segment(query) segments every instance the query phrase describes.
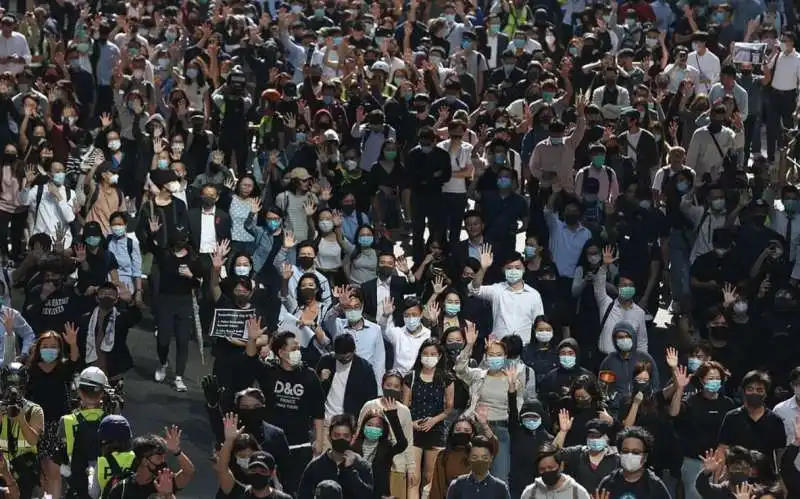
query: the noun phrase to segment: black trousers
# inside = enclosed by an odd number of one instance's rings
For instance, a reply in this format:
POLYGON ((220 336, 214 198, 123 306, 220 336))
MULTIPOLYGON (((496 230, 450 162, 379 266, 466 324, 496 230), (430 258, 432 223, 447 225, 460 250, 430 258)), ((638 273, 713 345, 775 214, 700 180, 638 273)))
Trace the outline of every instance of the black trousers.
POLYGON ((446 243, 452 247, 459 242, 463 219, 467 204, 467 193, 443 193, 444 209, 446 219, 445 223, 445 227, 447 231, 447 239, 446 243))
POLYGON ((424 249, 425 245, 424 234, 426 227, 426 222, 430 233, 430 237, 437 237, 441 239, 444 231, 446 218, 443 212, 443 205, 442 194, 437 192, 423 191, 413 191, 411 202, 412 234, 412 255, 415 261, 421 261, 424 257, 424 249))
POLYGON ((288 494, 293 495, 297 492, 304 470, 313 457, 312 446, 295 447, 290 445, 289 465, 284 469, 279 469, 279 475, 283 491, 288 494))
POLYGON ((159 298, 161 304, 158 315, 157 351, 161 366, 167 363, 171 343, 174 336, 176 343, 176 355, 175 372, 176 376, 183 376, 187 364, 189 343, 195 327, 194 320, 194 313, 191 295, 166 295, 162 294, 159 298))
POLYGON ((114 89, 110 86, 97 86, 97 99, 95 109, 95 118, 97 118, 104 113, 112 113, 114 109, 114 89))
POLYGON ((781 91, 770 88, 768 88, 766 94, 770 104, 767 110, 767 156, 769 161, 773 161, 775 158, 776 147, 781 147, 784 143, 783 130, 787 130, 793 128, 793 119, 792 115, 796 107, 797 94, 797 90, 781 91))
POLYGON ((20 259, 24 251, 24 230, 26 226, 27 212, 17 213, 9 213, 4 211, 0 211, 0 255, 4 257, 9 256, 9 235, 11 239, 10 243, 11 249, 10 255, 13 260, 20 259))

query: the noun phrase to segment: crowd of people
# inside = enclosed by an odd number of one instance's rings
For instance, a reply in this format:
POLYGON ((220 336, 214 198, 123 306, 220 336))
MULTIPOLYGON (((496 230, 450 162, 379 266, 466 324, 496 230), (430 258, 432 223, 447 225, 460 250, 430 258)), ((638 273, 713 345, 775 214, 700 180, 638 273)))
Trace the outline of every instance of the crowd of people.
POLYGON ((0 496, 10 498, 140 499, 186 497, 297 499, 790 499, 800 497, 800 341, 800 183, 798 7, 788 0, 477 0, 266 0, 3 1, 0 17, 0 324, 0 496), (187 496, 196 466, 182 450, 181 420, 160 434, 134 435, 126 416, 124 379, 135 363, 126 339, 133 328, 153 329, 158 363, 152 381, 172 385, 178 398, 203 397, 215 446, 210 460, 219 488, 187 496), (214 359, 200 381, 185 376, 194 341, 214 359))

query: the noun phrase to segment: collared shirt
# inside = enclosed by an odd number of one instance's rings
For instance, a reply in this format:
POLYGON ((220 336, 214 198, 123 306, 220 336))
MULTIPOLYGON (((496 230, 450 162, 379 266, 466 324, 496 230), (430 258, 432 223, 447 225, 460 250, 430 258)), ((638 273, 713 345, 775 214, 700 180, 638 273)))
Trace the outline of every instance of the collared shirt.
POLYGON ((0 57, 10 57, 14 55, 21 56, 25 62, 8 62, 4 64, 0 64, 0 73, 9 72, 15 75, 21 73, 24 69, 26 65, 30 65, 32 58, 27 40, 24 35, 18 32, 13 31, 8 39, 0 35, 0 57))
POLYGON ((351 370, 352 362, 345 364, 335 361, 335 372, 332 374, 333 378, 325 402, 325 420, 329 422, 332 417, 338 414, 342 414, 344 410, 343 406, 344 402, 346 388, 349 376, 351 370))
POLYGON ((383 374, 385 370, 385 358, 386 354, 381 327, 377 323, 364 319, 361 328, 357 329, 351 326, 346 318, 340 318, 336 307, 332 307, 325 318, 323 325, 325 330, 332 339, 344 334, 349 334, 354 338, 356 347, 355 354, 372 365, 375 375, 379 392, 381 391, 383 374))
MULTIPOLYGON (((792 397, 778 404, 774 407, 773 412, 775 414, 783 421, 786 438, 786 444, 787 446, 793 443, 795 439, 797 430, 795 422, 797 417, 800 416, 800 405, 797 400, 797 396, 792 396, 792 397)), ((794 462, 796 468, 800 471, 800 455, 798 455, 794 462)))
POLYGON ((543 172, 550 171, 556 172, 560 185, 566 190, 571 192, 574 188, 574 175, 575 151, 582 140, 586 129, 586 120, 581 115, 578 119, 576 128, 572 134, 563 138, 563 144, 553 144, 550 138, 545 139, 537 144, 534 148, 529 167, 532 176, 540 180, 543 172))
MULTIPOLYGON (((461 142, 459 148, 455 151, 451 151, 451 141, 448 139, 437 144, 438 147, 448 152, 450 155, 452 173, 459 173, 466 169, 472 167, 472 161, 471 154, 474 147, 465 141, 461 142)), ((447 193, 466 193, 467 179, 452 177, 442 187, 442 192, 447 193)))
POLYGON ((753 420, 745 407, 740 407, 730 411, 726 414, 719 431, 719 444, 729 446, 739 445, 752 450, 757 450, 763 453, 773 470, 776 465, 775 451, 786 447, 786 433, 783 420, 767 408, 758 420, 753 420))
POLYGON ((550 233, 549 249, 554 258, 554 262, 558 271, 560 277, 573 278, 577 264, 585 244, 591 237, 591 231, 580 224, 577 229, 573 231, 549 209, 545 209, 544 213, 546 222, 550 233))
POLYGON ((98 86, 111 86, 113 71, 117 64, 120 58, 120 50, 114 43, 110 42, 103 43, 96 43, 93 48, 100 51, 95 74, 98 86))
POLYGON ((699 83, 700 77, 700 73, 694 66, 687 64, 685 68, 682 68, 674 63, 670 63, 665 68, 663 73, 669 75, 669 83, 667 89, 669 93, 673 94, 677 93, 680 85, 686 78, 688 76, 696 87, 699 83))
POLYGON ((118 264, 117 271, 120 281, 126 285, 131 292, 135 291, 134 280, 142 276, 142 260, 139 242, 134 238, 126 236, 122 237, 112 237, 109 242, 108 249, 114 256, 118 264), (128 251, 129 240, 130 241, 132 252, 128 251))
POLYGON ((798 260, 798 256, 797 252, 800 245, 800 213, 794 213, 791 217, 783 210, 779 210, 774 208, 770 212, 770 228, 785 238, 788 236, 787 242, 788 246, 788 257, 789 261, 793 262, 798 260), (788 225, 791 219, 791 227, 788 225))
POLYGON ((376 316, 384 315, 383 306, 386 299, 390 298, 390 287, 391 277, 385 281, 378 278, 376 282, 377 294, 377 309, 376 316))
POLYGON ((486 42, 489 49, 489 54, 488 65, 490 68, 494 68, 498 66, 499 60, 499 37, 496 35, 487 35, 487 40, 486 42))
POLYGON ((342 214, 342 232, 345 238, 352 243, 355 243, 356 239, 356 233, 359 226, 363 224, 370 224, 370 221, 367 215, 362 213, 360 215, 355 211, 349 215, 342 214))
POLYGON ((431 331, 427 328, 423 326, 419 331, 414 334, 410 333, 405 326, 395 326, 393 318, 391 314, 389 316, 382 315, 377 319, 381 326, 384 338, 393 346, 395 355, 394 364, 391 368, 400 370, 404 374, 410 372, 416 360, 420 347, 425 340, 431 337, 431 331))
POLYGON ((479 480, 471 473, 458 477, 450 483, 447 493, 447 499, 510 499, 510 494, 507 486, 505 482, 489 474, 483 480, 479 480))
POLYGON ((210 212, 202 210, 201 215, 201 228, 199 252, 202 254, 208 254, 213 253, 217 243, 215 224, 215 207, 213 207, 210 212))
POLYGON ((771 82, 771 86, 775 89, 782 91, 796 90, 800 85, 800 54, 794 50, 788 54, 781 52, 774 66, 773 75, 771 82))
POLYGON ((0 330, 3 340, 0 344, 0 357, 3 367, 7 366, 16 359, 16 354, 17 336, 22 340, 22 348, 20 354, 24 356, 28 354, 36 338, 35 334, 31 327, 19 311, 10 307, 4 306, 0 306, 0 314, 10 312, 14 319, 13 334, 7 334, 4 321, 0 321, 0 330))
POLYGON ((516 334, 520 336, 525 346, 531 339, 531 331, 534 319, 538 316, 545 314, 541 297, 538 291, 526 284, 519 290, 515 290, 506 282, 485 286, 476 289, 473 285, 468 286, 469 293, 492 303, 494 334, 499 338, 509 335, 516 334))

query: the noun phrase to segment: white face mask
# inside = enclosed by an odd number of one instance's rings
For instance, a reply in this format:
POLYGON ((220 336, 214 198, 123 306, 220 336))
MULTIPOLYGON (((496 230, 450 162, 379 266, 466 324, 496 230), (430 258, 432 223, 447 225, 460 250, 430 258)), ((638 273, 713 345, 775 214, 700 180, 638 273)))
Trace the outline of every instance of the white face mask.
POLYGON ((422 356, 421 358, 421 362, 423 366, 429 369, 435 368, 438 363, 439 359, 439 357, 437 356, 422 356))
POLYGON ((551 341, 553 337, 553 330, 536 330, 535 333, 535 337, 537 341, 544 343, 551 341))
POLYGON ((630 472, 634 472, 639 470, 642 466, 643 456, 629 453, 624 453, 620 455, 620 459, 621 465, 624 471, 630 472))
POLYGON ((299 350, 295 350, 288 353, 288 363, 293 367, 299 366, 302 360, 302 354, 299 350))
POLYGON ((246 470, 249 463, 249 457, 236 457, 236 463, 239 467, 246 470))

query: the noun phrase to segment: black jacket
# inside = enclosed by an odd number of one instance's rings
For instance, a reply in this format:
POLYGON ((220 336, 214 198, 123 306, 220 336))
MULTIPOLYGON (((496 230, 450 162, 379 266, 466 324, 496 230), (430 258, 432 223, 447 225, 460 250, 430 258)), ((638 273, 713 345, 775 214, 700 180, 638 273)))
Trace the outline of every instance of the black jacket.
MULTIPOLYGON (((202 208, 194 208, 188 211, 188 218, 191 241, 194 247, 199 251, 200 247, 202 222, 202 208)), ((214 221, 217 242, 231 238, 231 221, 228 213, 218 208, 215 210, 214 221)))
POLYGON ((603 479, 598 487, 598 490, 602 489, 607 490, 610 494, 610 499, 620 499, 624 497, 646 497, 649 499, 671 499, 671 496, 663 482, 655 473, 648 469, 645 472, 638 482, 632 483, 626 481, 620 468, 603 479), (633 492, 633 496, 625 494, 633 492))
MULTIPOLYGON (((346 384, 343 405, 343 412, 357 417, 366 402, 375 399, 378 395, 377 384, 374 371, 369 363, 361 357, 354 355, 346 384)), ((328 395, 336 370, 336 361, 334 353, 327 353, 320 358, 316 368, 317 375, 320 376, 324 400, 328 395), (320 375, 323 370, 330 370, 330 376, 323 381, 320 375)))
MULTIPOLYGON (((392 445, 387 431, 383 436, 378 442, 372 462, 373 483, 374 497, 378 499, 382 497, 390 496, 389 482, 389 478, 394 456, 406 450, 408 442, 405 436, 396 410, 391 410, 383 413, 391 428, 392 432, 396 439, 392 445)), ((363 443, 364 439, 363 426, 353 448, 358 454, 363 455, 363 443)))
MULTIPOLYGON (((365 282, 361 287, 361 291, 363 302, 363 309, 365 317, 372 321, 376 321, 377 310, 379 305, 377 295, 378 277, 365 282)), ((416 294, 416 285, 409 283, 403 276, 393 275, 389 283, 389 293, 395 304, 402 304, 404 295, 416 294)), ((393 318, 395 324, 403 324, 403 318, 402 307, 395 307, 393 318)))
POLYGON ((332 480, 340 484, 342 488, 343 496, 349 499, 373 499, 373 479, 370 465, 362 456, 358 456, 350 467, 339 466, 330 456, 330 451, 313 459, 305 468, 298 488, 297 499, 314 499, 317 485, 326 480, 332 480))
MULTIPOLYGON (((106 364, 104 368, 110 378, 125 372, 133 367, 133 360, 127 345, 127 337, 129 329, 137 323, 140 316, 138 310, 122 305, 118 310, 114 331, 114 344, 110 352, 106 352, 106 364)), ((86 367, 85 359, 86 355, 87 339, 89 333, 89 323, 94 310, 81 315, 78 330, 79 366, 86 367)), ((107 315, 102 326, 104 332, 111 315, 107 315)), ((99 352, 100 344, 94 346, 99 352)))

